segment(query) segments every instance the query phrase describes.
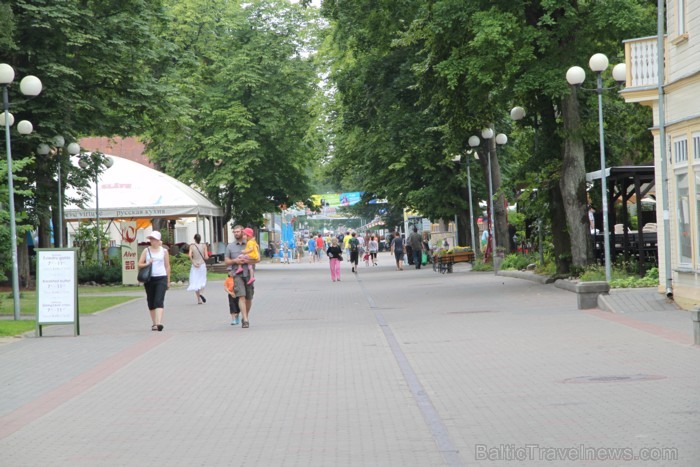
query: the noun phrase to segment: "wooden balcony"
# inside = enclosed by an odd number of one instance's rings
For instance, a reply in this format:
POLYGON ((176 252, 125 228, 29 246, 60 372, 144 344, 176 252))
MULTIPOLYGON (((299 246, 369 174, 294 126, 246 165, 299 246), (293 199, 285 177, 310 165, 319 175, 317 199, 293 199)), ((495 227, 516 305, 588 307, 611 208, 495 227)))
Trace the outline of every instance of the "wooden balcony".
POLYGON ((627 77, 625 87, 622 94, 627 102, 638 102, 642 103, 657 100, 658 70, 658 57, 657 36, 649 36, 651 37, 640 38, 623 41, 625 48, 625 61, 627 69, 627 77))

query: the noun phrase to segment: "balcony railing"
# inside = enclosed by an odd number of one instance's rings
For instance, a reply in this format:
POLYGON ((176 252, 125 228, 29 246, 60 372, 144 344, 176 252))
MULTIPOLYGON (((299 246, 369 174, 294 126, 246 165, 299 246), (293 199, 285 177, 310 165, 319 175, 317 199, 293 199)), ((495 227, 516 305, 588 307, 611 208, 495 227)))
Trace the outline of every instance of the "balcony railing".
POLYGON ((656 86, 658 82, 658 69, 657 36, 641 38, 623 41, 625 48, 625 58, 627 69, 627 79, 626 86, 627 88, 656 86))

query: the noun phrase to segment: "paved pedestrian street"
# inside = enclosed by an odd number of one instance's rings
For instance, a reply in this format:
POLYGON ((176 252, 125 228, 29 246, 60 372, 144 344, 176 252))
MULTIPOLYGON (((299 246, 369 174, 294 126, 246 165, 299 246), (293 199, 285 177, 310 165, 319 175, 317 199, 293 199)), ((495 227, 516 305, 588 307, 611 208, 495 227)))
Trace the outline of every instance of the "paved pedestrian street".
POLYGON ((256 274, 256 295, 248 329, 231 326, 223 282, 208 283, 206 305, 197 305, 194 294, 181 288, 167 291, 164 332, 152 332, 144 298, 81 319, 81 336, 73 338, 71 326, 47 326, 44 338, 29 336, 0 345, 0 466, 341 466, 700 465, 700 348, 692 346, 692 328, 688 312, 676 311, 675 324, 687 319, 687 328, 658 319, 644 321, 627 312, 621 320, 605 310, 578 311, 574 293, 525 280, 460 270, 442 276, 429 269, 396 271, 388 254, 380 254, 378 267, 361 266, 355 276, 344 261, 341 282, 331 282, 327 264, 261 264, 256 274))

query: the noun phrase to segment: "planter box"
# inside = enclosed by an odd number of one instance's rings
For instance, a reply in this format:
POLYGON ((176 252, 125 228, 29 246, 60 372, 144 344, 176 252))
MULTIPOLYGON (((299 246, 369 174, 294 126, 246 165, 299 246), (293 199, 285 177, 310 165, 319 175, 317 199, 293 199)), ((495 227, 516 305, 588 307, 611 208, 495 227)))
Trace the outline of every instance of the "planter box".
POLYGON ((443 273, 447 272, 452 273, 452 264, 462 262, 473 262, 475 258, 475 255, 473 251, 461 252, 450 254, 437 255, 433 257, 433 268, 438 272, 443 273))

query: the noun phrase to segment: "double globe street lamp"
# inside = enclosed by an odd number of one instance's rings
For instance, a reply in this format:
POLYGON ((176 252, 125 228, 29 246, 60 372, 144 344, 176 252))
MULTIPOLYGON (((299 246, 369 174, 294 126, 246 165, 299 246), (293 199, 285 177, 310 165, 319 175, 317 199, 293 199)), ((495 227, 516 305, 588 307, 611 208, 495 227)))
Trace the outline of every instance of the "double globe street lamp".
MULTIPOLYGON (((0 85, 3 90, 3 106, 2 123, 5 128, 6 151, 7 161, 9 209, 10 219, 10 233, 12 264, 12 282, 14 313, 14 319, 19 321, 20 317, 19 286, 16 228, 12 163, 10 129, 14 122, 14 118, 9 111, 9 88, 15 77, 14 69, 10 65, 2 63, 0 67, 0 85)), ((42 89, 42 83, 38 78, 32 75, 27 75, 20 82, 20 90, 22 94, 30 98, 39 95, 42 89)), ((32 133, 33 127, 29 121, 23 120, 17 124, 17 131, 24 136, 32 133)))
MULTIPOLYGON (((476 255, 476 247, 474 229, 473 204, 472 199, 471 176, 470 172, 471 158, 471 154, 473 153, 475 158, 477 158, 476 151, 472 149, 468 151, 465 155, 466 165, 467 169, 468 193, 470 233, 471 238, 471 242, 472 248, 476 255)), ((459 163, 461 159, 461 155, 455 155, 452 160, 459 163)))
MULTIPOLYGON (((487 161, 489 189, 489 205, 490 213, 488 217, 488 224, 487 228, 489 229, 491 245, 492 257, 494 257, 496 250, 496 239, 495 224, 494 222, 495 216, 493 200, 493 180, 491 164, 491 152, 490 147, 487 153, 487 161)), ((476 148, 482 143, 478 136, 471 136, 468 141, 468 143, 475 152, 475 157, 478 157, 478 152, 476 152, 476 148)), ((481 133, 482 138, 485 140, 491 140, 494 136, 494 132, 492 128, 484 128, 481 133)), ((506 134, 500 133, 496 135, 495 141, 497 145, 502 145, 506 144, 508 140, 506 134)), ((494 271, 497 271, 496 263, 494 260, 494 271)))
MULTIPOLYGON (((61 170, 63 162, 62 154, 65 144, 65 137, 58 135, 54 137, 52 142, 54 147, 57 160, 57 182, 58 186, 57 199, 57 221, 58 225, 54 228, 56 235, 56 243, 59 248, 64 248, 63 234, 64 232, 63 209, 63 188, 61 170)), ((80 151, 80 145, 74 142, 65 147, 70 156, 76 156, 80 151)), ((40 144, 37 149, 37 155, 46 156, 51 152, 51 147, 47 144, 40 144)))
MULTIPOLYGON (((608 68, 609 62, 608 58, 602 53, 597 53, 592 56, 589 61, 589 67, 597 76, 597 87, 589 91, 596 91, 598 97, 598 113, 599 133, 602 199, 602 209, 604 233, 604 244, 605 266, 606 281, 610 282, 611 278, 611 262, 609 230, 608 205, 607 180, 604 139, 602 96, 602 91, 615 88, 604 88, 602 80, 602 72, 608 68)), ((566 77, 568 83, 573 86, 578 87, 584 82, 586 74, 582 67, 575 66, 568 69, 566 77)), ((626 82, 626 67, 623 62, 614 66, 612 73, 613 78, 619 83, 626 82)))

